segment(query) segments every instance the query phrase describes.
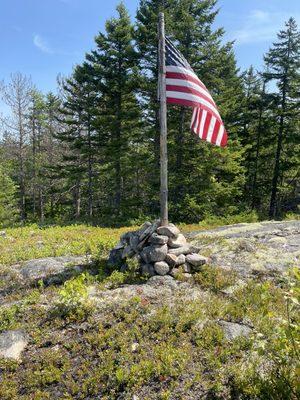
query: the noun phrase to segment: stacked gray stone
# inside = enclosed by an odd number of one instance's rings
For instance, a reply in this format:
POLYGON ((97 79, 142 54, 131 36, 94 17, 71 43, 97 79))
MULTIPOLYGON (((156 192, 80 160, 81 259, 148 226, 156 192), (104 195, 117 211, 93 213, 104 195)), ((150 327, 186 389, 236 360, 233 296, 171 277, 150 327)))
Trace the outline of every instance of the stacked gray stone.
POLYGON ((175 276, 180 271, 188 276, 198 271, 202 265, 207 264, 207 258, 198 254, 201 249, 188 243, 185 237, 173 223, 166 226, 160 226, 159 220, 153 223, 146 222, 136 231, 128 232, 121 236, 119 243, 111 250, 108 261, 109 265, 114 266, 119 265, 122 271, 126 269, 126 259, 135 257, 138 261, 140 266, 140 270, 143 275, 153 276, 156 275, 170 275, 175 276))

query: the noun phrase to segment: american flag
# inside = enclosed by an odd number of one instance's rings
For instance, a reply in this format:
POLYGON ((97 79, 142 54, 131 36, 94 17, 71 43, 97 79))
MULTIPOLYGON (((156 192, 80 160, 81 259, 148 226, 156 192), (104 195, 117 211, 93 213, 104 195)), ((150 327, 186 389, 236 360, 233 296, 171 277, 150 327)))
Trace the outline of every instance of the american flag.
POLYGON ((167 103, 193 107, 193 115, 191 123, 191 130, 202 139, 221 147, 227 146, 227 134, 223 123, 215 103, 206 87, 197 76, 187 61, 183 56, 176 48, 168 38, 166 38, 166 89, 167 103))

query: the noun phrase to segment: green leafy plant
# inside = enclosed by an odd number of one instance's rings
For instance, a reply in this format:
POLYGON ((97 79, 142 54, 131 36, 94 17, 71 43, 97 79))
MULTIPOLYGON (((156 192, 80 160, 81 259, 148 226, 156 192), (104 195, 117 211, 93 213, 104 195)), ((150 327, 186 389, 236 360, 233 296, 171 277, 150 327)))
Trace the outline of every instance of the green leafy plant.
POLYGON ((9 176, 5 173, 4 169, 0 164, 0 227, 9 225, 16 221, 17 207, 17 202, 16 197, 17 187, 9 176))
POLYGON ((5 331, 3 330, 11 329, 16 323, 17 318, 20 311, 20 306, 18 305, 13 305, 10 307, 1 307, 0 310, 0 332, 5 331))
POLYGON ((298 267, 290 271, 285 280, 285 288, 284 292, 285 310, 280 316, 274 316, 270 308, 274 298, 271 293, 271 286, 265 284, 260 286, 265 290, 268 286, 268 291, 261 291, 258 312, 260 319, 261 331, 257 331, 253 337, 253 347, 251 355, 244 366, 236 365, 234 370, 236 388, 249 396, 262 399, 294 399, 299 398, 299 387, 298 383, 300 363, 299 353, 300 339, 299 317, 300 313, 300 273, 298 267), (276 318, 276 324, 272 324, 268 327, 270 318, 276 318))
POLYGON ((216 292, 234 284, 236 279, 236 275, 232 271, 228 271, 219 267, 213 267, 208 265, 204 265, 201 269, 201 271, 195 274, 194 277, 195 282, 203 288, 213 290, 211 291, 216 292))
POLYGON ((111 275, 104 279, 101 286, 104 288, 113 289, 114 289, 120 286, 125 283, 126 279, 126 274, 116 270, 114 271, 113 271, 111 275))
POLYGON ((54 309, 62 316, 67 316, 71 318, 79 319, 83 318, 90 312, 91 308, 91 303, 88 297, 88 291, 87 284, 89 281, 89 275, 84 273, 71 279, 64 283, 63 288, 59 292, 59 298, 57 303, 54 309))

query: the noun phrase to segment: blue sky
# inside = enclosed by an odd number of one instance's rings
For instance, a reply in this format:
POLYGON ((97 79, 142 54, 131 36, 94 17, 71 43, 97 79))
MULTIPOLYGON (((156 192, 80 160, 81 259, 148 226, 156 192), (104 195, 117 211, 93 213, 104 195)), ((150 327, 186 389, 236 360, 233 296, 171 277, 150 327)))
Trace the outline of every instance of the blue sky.
MULTIPOLYGON (((105 20, 115 14, 115 8, 120 0, 0 0, 0 80, 8 81, 10 73, 18 71, 30 76, 38 88, 44 91, 55 90, 57 73, 68 75, 75 64, 81 62, 85 53, 93 47, 93 39, 99 30, 103 30, 105 20)), ((236 40, 235 48, 238 65, 243 69, 252 64, 258 68, 261 66, 263 53, 267 51, 270 45, 275 38, 276 33, 290 16, 294 16, 299 24, 300 20, 300 8, 298 0, 219 0, 220 12, 215 22, 216 27, 223 26, 226 31, 226 40, 236 40)), ((138 0, 123 0, 133 18, 137 7, 138 0)))

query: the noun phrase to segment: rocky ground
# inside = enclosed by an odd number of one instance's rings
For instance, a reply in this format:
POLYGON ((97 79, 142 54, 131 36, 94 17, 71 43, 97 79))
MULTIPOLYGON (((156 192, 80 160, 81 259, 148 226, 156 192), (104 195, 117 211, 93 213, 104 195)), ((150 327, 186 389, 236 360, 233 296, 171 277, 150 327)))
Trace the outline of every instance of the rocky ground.
POLYGON ((174 277, 180 273, 188 279, 194 273, 200 270, 204 264, 207 264, 207 258, 199 254, 200 248, 188 242, 186 238, 174 224, 170 224, 166 226, 160 226, 159 219, 153 223, 145 222, 137 231, 130 231, 121 236, 120 240, 115 247, 111 250, 109 255, 108 264, 114 266, 118 265, 120 270, 124 271, 128 270, 128 260, 133 259, 138 266, 141 274, 150 277, 157 275, 161 276, 170 275, 174 277))
POLYGON ((294 273, 289 279, 290 271, 299 267, 300 249, 300 221, 287 221, 235 225, 187 234, 188 239, 208 260, 208 264, 193 276, 179 273, 177 277, 156 275, 147 280, 134 272, 105 274, 105 260, 94 261, 86 257, 52 257, 29 261, 11 266, 0 266, 0 399, 12 399, 173 399, 296 398, 298 394, 295 381, 298 339, 296 326, 297 304, 291 301, 290 315, 286 315, 287 297, 294 298, 293 286, 299 284, 294 273), (289 386, 283 398, 280 389, 283 384, 289 386), (278 341, 280 346, 276 352, 278 361, 272 358, 278 341))
POLYGON ((235 271, 244 276, 249 276, 257 274, 268 275, 285 272, 289 268, 295 266, 299 267, 300 259, 300 221, 286 221, 282 222, 270 221, 257 223, 231 225, 209 230, 190 233, 188 236, 193 243, 198 244, 202 253, 210 257, 211 265, 221 266, 235 271))

